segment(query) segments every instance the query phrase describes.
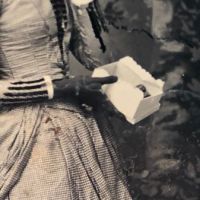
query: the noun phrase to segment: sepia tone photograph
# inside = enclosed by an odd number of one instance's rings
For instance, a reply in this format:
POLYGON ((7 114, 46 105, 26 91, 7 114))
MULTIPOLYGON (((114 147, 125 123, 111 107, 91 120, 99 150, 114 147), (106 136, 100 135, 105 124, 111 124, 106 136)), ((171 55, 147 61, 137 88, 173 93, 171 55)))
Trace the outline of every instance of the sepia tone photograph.
POLYGON ((200 200, 200 195, 200 27, 200 1, 196 0, 0 0, 0 200, 200 200))

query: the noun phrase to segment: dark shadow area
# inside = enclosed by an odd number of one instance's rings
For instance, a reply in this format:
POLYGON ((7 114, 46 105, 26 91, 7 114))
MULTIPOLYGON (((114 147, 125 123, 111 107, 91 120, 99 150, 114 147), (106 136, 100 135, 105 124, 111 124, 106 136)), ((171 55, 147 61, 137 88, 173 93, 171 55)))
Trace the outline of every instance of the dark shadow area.
POLYGON ((199 1, 176 0, 158 1, 142 0, 144 1, 123 0, 118 0, 114 1, 103 1, 107 18, 110 23, 111 46, 113 61, 126 55, 132 56, 137 62, 154 75, 154 77, 161 78, 166 82, 165 89, 165 93, 161 101, 161 107, 159 111, 148 118, 133 126, 122 120, 113 117, 112 121, 116 130, 117 141, 124 159, 124 169, 128 177, 133 199, 140 200, 199 200, 200 196, 200 78, 200 53, 199 49, 200 39, 199 30, 200 16, 199 9, 200 5, 199 1))

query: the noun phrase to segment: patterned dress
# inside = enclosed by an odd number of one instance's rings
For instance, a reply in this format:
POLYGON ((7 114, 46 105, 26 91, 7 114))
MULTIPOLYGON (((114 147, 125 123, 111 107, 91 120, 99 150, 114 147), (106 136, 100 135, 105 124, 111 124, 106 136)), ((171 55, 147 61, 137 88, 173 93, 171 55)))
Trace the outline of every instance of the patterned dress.
MULTIPOLYGON (((122 176, 118 159, 116 155, 117 154, 110 139, 108 128, 101 132, 100 131, 94 118, 93 112, 87 112, 79 106, 77 102, 67 96, 65 101, 57 100, 48 100, 47 87, 43 77, 49 75, 53 79, 62 79, 68 68, 60 68, 57 64, 62 59, 58 42, 56 21, 50 1, 45 0, 2 0, 1 5, 0 30, 0 42, 1 46, 0 53, 0 69, 2 77, 0 81, 0 100, 1 104, 0 115, 0 200, 8 199, 11 200, 51 200, 62 200, 66 199, 77 200, 101 199, 108 200, 126 200, 131 199, 125 182, 122 176)), ((73 20, 77 23, 72 23, 72 18, 68 15, 68 27, 64 38, 67 49, 67 44, 73 41, 73 54, 87 67, 92 66, 92 61, 89 57, 89 51, 86 50, 87 45, 84 41, 84 31, 81 19, 84 15, 84 10, 79 10, 70 2, 70 7, 74 15, 73 20), (79 27, 72 27, 79 23, 79 27)))

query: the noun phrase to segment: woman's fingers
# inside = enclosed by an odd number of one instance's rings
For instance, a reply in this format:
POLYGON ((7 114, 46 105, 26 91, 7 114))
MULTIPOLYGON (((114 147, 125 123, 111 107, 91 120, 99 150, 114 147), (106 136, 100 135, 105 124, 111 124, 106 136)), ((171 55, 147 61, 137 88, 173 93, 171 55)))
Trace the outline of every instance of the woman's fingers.
POLYGON ((95 83, 100 83, 101 85, 106 84, 110 84, 114 83, 118 80, 117 76, 108 76, 106 77, 100 77, 92 78, 91 82, 92 80, 93 83, 97 82, 95 83))
POLYGON ((102 85, 99 83, 92 83, 89 85, 89 89, 96 90, 100 90, 102 85))

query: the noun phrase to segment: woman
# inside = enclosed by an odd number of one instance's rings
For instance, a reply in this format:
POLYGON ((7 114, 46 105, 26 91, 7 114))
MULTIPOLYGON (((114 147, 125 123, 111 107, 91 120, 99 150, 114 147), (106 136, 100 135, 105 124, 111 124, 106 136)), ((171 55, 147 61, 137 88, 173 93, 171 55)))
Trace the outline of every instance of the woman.
MULTIPOLYGON (((79 102, 90 103, 88 96, 92 94, 98 94, 102 84, 116 82, 116 77, 95 78, 83 77, 70 78, 68 66, 68 54, 70 49, 78 60, 89 69, 94 68, 96 62, 92 57, 85 41, 84 25, 81 20, 87 15, 86 8, 80 7, 69 0, 58 1, 26 0, 1 0, 0 36, 1 48, 0 60, 1 64, 0 99, 1 103, 0 120, 0 199, 21 200, 26 199, 74 199, 131 199, 124 182, 120 175, 120 169, 116 154, 109 139, 108 131, 100 133, 92 112, 81 107, 79 102)), ((106 50, 99 33, 103 20, 98 9, 98 1, 90 3, 87 9, 97 37, 101 43, 102 49, 106 50)))

